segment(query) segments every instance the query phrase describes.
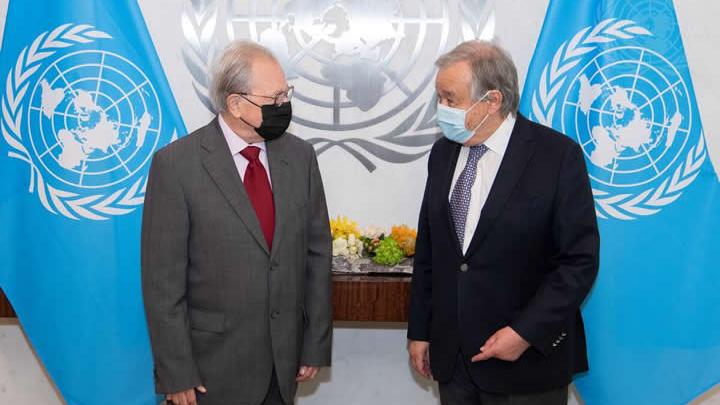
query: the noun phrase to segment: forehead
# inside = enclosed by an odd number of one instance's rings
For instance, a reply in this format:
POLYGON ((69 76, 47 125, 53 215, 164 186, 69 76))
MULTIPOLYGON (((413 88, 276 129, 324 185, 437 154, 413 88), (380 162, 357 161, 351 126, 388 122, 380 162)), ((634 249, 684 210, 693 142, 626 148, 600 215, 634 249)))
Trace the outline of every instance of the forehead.
POLYGON ((270 58, 258 55, 252 63, 252 80, 251 87, 253 93, 271 95, 285 89, 287 85, 286 79, 283 71, 280 65, 274 60, 270 58))
POLYGON ((436 86, 438 91, 459 92, 459 91, 468 90, 472 80, 472 75, 469 63, 464 61, 458 61, 440 69, 436 77, 436 86))

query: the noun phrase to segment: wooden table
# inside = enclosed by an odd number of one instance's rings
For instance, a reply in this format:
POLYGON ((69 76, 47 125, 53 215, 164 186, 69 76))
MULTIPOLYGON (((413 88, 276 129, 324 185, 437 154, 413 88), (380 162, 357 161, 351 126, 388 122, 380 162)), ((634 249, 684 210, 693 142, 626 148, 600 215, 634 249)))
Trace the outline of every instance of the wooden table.
MULTIPOLYGON (((334 274, 333 279, 333 295, 334 319, 340 321, 402 322, 407 322, 409 308, 410 276, 379 276, 334 274)), ((0 317, 16 317, 15 312, 0 289, 0 317)))
POLYGON ((7 317, 12 317, 12 318, 16 317, 16 315, 12 307, 5 296, 1 288, 0 291, 0 318, 7 317))
POLYGON ((334 274, 333 279, 333 296, 334 320, 341 321, 403 322, 408 322, 410 287, 410 276, 388 276, 346 275, 334 274))

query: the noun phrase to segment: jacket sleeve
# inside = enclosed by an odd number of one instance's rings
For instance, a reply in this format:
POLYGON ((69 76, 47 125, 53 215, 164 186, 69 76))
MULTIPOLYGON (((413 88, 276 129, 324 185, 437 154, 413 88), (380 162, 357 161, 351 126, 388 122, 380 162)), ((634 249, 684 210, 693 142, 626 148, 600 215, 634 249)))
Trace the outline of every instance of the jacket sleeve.
POLYGON ((557 339, 564 333, 563 328, 575 315, 593 285, 599 266, 599 235, 593 197, 582 151, 577 144, 573 143, 564 152, 562 165, 559 172, 553 211, 552 230, 553 245, 555 251, 552 261, 554 268, 547 274, 531 301, 510 326, 528 342, 546 355, 550 354, 557 339))
POLYGON ((428 214, 428 209, 430 189, 430 179, 431 173, 430 164, 432 153, 428 161, 428 174, 418 222, 418 231, 411 286, 410 309, 407 338, 411 340, 430 341, 431 319, 432 275, 432 253, 431 238, 428 214))
POLYGON ((310 148, 311 157, 309 179, 309 186, 308 245, 304 303, 305 323, 303 345, 301 353, 301 365, 310 366, 330 366, 331 360, 332 332, 332 280, 331 276, 332 244, 327 207, 322 180, 314 150, 310 148))
POLYGON ((192 350, 186 300, 186 285, 188 254, 187 249, 189 230, 188 209, 182 187, 171 161, 160 151, 154 156, 151 167, 146 191, 142 225, 141 250, 142 284, 143 296, 155 367, 155 382, 157 392, 165 394, 179 392, 202 384, 192 350))

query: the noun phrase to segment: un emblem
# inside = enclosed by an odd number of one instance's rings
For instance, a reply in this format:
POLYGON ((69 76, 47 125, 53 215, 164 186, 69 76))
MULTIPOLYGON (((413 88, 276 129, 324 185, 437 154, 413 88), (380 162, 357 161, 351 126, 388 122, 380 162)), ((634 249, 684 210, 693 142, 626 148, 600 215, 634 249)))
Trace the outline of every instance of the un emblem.
POLYGON ((293 101, 293 123, 290 130, 315 145, 318 154, 333 148, 339 148, 359 161, 368 171, 374 171, 377 162, 406 163, 424 156, 440 134, 434 123, 435 107, 433 82, 436 58, 456 44, 468 39, 493 37, 494 19, 491 3, 483 0, 429 1, 397 1, 377 0, 360 2, 336 0, 312 1, 294 0, 268 3, 259 1, 189 1, 181 22, 187 42, 184 55, 197 95, 209 110, 214 111, 207 95, 209 62, 225 42, 236 39, 251 39, 271 49, 283 66, 296 91, 293 101))
POLYGON ((614 42, 652 34, 633 21, 608 19, 593 27, 587 27, 561 46, 542 73, 540 88, 534 91, 532 99, 532 117, 545 125, 561 128, 562 132, 574 138, 582 147, 588 163, 598 217, 628 220, 657 213, 680 196, 683 189, 693 182, 706 156, 705 144, 700 130, 693 130, 694 116, 687 84, 675 65, 662 54, 647 47, 619 45, 614 42))
POLYGON ((90 26, 65 24, 52 31, 41 34, 32 44, 21 51, 16 66, 8 73, 8 87, 3 100, 3 136, 12 149, 10 156, 23 160, 31 166, 31 192, 36 192, 46 210, 74 219, 101 220, 131 212, 143 202, 145 179, 144 170, 160 141, 162 116, 159 99, 148 77, 130 60, 113 52, 76 47, 81 44, 89 44, 99 39, 111 39, 109 35, 90 26))

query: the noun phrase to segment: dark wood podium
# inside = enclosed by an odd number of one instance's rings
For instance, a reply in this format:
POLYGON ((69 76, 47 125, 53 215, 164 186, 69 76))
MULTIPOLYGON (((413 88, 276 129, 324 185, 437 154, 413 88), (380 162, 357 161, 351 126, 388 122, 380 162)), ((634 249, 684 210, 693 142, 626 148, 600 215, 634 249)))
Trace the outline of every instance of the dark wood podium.
POLYGON ((408 322, 410 287, 410 276, 389 276, 334 274, 333 279, 333 299, 334 319, 338 321, 398 322, 408 322))
MULTIPOLYGON (((334 319, 340 321, 394 322, 407 322, 409 306, 410 276, 385 276, 333 274, 333 295, 334 319)), ((0 289, 0 317, 16 317, 15 312, 0 289)))
POLYGON ((7 317, 16 317, 16 315, 12 307, 3 292, 1 288, 0 290, 0 318, 7 317))

